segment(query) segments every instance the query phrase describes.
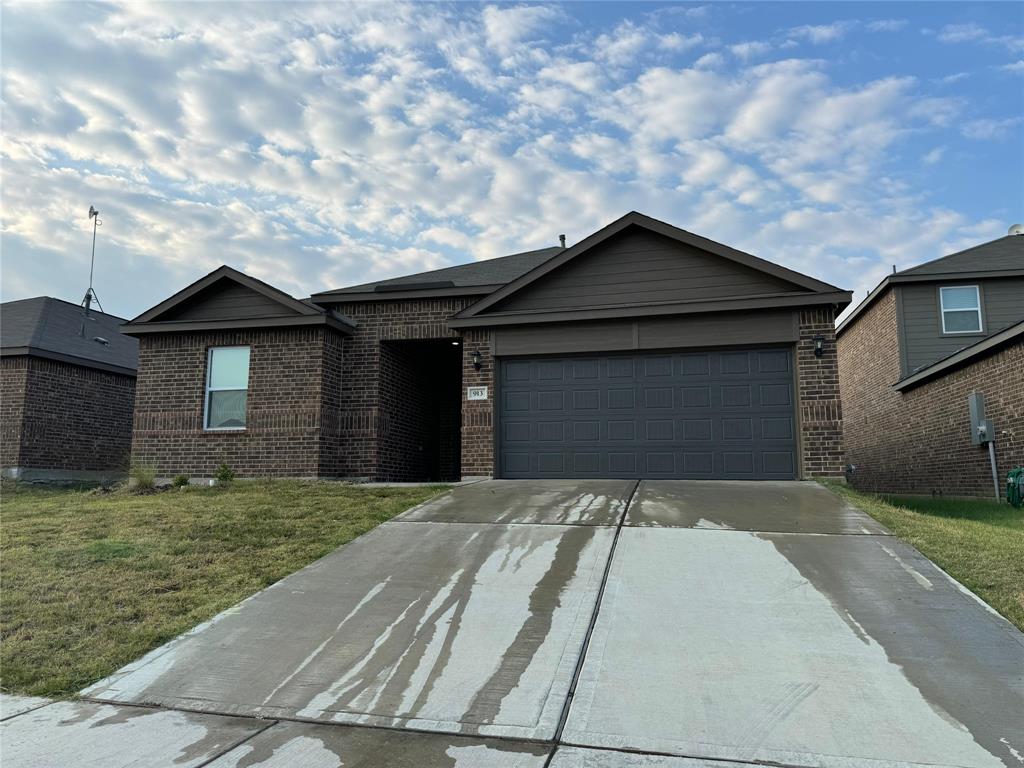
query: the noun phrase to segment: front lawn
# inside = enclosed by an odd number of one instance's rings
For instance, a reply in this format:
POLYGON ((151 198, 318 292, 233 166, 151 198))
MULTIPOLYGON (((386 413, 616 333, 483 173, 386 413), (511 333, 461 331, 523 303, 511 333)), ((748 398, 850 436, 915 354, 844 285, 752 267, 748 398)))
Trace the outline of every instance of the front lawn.
POLYGON ((1024 510, 990 500, 939 499, 911 497, 881 497, 859 493, 846 486, 830 483, 829 487, 844 496, 884 525, 897 536, 911 544, 1018 627, 1024 630, 1024 510))
POLYGON ((371 488, 333 483, 259 480, 209 488, 189 488, 145 495, 50 489, 4 484, 0 509, 0 685, 5 692, 67 697, 130 661, 438 492, 444 487, 371 488))

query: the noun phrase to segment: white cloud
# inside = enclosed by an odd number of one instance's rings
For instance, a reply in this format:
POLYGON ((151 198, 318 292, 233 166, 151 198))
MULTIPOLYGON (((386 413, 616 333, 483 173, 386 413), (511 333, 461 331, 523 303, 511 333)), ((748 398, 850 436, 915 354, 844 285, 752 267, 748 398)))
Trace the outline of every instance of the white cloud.
POLYGON ((965 24, 954 24, 946 25, 939 30, 937 34, 938 39, 943 42, 954 43, 985 40, 989 37, 988 31, 977 23, 969 23, 965 24))
POLYGON ((980 43, 1005 48, 1011 51, 1024 51, 1024 37, 1008 35, 993 34, 986 28, 975 22, 957 24, 948 24, 939 29, 935 34, 940 41, 946 43, 980 43))
POLYGON ((594 52, 598 59, 602 59, 615 66, 624 66, 632 63, 647 46, 649 42, 649 33, 629 20, 618 25, 611 34, 601 34, 594 43, 594 52))
POLYGON ((905 19, 880 19, 868 23, 867 27, 870 31, 877 32, 896 32, 905 28, 909 22, 905 19))
POLYGON ((998 140, 1006 138, 1013 133, 1021 133, 1013 130, 1018 126, 1024 124, 1024 117, 1019 116, 1005 119, 979 119, 971 121, 965 124, 962 130, 964 136, 970 139, 979 140, 998 140))
POLYGON ((711 69, 723 66, 725 63, 725 58, 720 53, 712 52, 703 55, 695 61, 694 65, 696 68, 711 69))
POLYGON ((1015 74, 1024 74, 1024 59, 1015 62, 1000 66, 999 69, 1008 72, 1015 74))
POLYGON ((731 45, 729 49, 734 55, 744 61, 765 55, 772 50, 772 46, 768 43, 763 41, 750 41, 731 45))
POLYGON ((815 44, 820 44, 834 41, 842 38, 850 27, 850 25, 841 21, 826 25, 804 25, 790 29, 788 33, 791 38, 804 39, 815 44))
POLYGON ((922 156, 922 163, 926 165, 935 165, 939 163, 944 156, 946 151, 945 147, 936 147, 922 156))
POLYGON ((700 45, 704 41, 704 37, 699 33, 687 36, 675 32, 658 36, 658 47, 669 51, 678 52, 685 51, 700 45))
MULTIPOLYGON (((937 206, 894 167, 903 158, 917 168, 939 150, 920 155, 968 104, 932 96, 915 79, 897 75, 867 82, 821 61, 798 59, 751 64, 774 50, 772 42, 752 41, 697 56, 717 42, 694 31, 692 19, 725 12, 720 8, 672 7, 602 27, 582 27, 562 9, 545 6, 362 5, 262 4, 244 6, 145 4, 52 7, 21 4, 4 8, 2 239, 4 292, 81 295, 89 232, 82 208, 94 202, 106 218, 97 251, 100 294, 114 311, 132 315, 224 261, 299 294, 552 244, 560 231, 576 240, 633 207, 834 282, 856 285, 885 259, 924 256, 988 224, 937 206), (917 226, 936 230, 922 239, 917 226)), ((1018 128, 977 112, 964 131, 995 136, 1018 128)))

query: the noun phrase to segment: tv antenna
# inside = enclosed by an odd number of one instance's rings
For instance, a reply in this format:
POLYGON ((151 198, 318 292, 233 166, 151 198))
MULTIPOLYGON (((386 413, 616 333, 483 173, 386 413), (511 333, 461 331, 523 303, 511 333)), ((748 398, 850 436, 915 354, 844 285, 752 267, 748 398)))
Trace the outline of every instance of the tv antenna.
POLYGON ((93 286, 94 267, 95 257, 96 234, 98 226, 102 226, 102 220, 99 219, 99 211, 90 205, 88 216, 93 220, 94 230, 93 228, 91 259, 90 266, 89 285, 82 302, 85 312, 87 318, 94 299, 102 312, 103 310, 102 305, 95 292, 93 286))

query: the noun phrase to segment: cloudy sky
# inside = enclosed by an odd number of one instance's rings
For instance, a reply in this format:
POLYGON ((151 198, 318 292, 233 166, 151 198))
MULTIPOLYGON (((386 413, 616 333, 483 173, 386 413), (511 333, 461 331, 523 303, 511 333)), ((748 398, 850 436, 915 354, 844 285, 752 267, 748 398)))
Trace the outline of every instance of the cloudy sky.
POLYGON ((79 3, 4 3, 2 10, 2 299, 48 294, 78 302, 87 284, 91 203, 103 213, 97 249, 96 288, 106 310, 129 318, 225 262, 298 295, 550 245, 564 232, 572 243, 632 208, 856 291, 859 297, 887 272, 1002 235, 1024 212, 1024 4, 1014 3, 503 4, 79 3))

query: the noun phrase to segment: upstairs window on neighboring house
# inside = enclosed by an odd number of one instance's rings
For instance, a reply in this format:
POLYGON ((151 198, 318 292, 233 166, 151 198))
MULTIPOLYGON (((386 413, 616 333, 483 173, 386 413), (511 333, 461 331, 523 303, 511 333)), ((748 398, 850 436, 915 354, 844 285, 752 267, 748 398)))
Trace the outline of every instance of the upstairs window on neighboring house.
POLYGON ((962 333, 980 333, 982 329, 982 321, 979 288, 975 286, 940 287, 940 296, 943 333, 951 334, 962 333))
POLYGON ((250 347, 221 347, 208 349, 207 376, 205 407, 205 428, 209 430, 238 430, 246 428, 246 409, 250 351, 250 347))

